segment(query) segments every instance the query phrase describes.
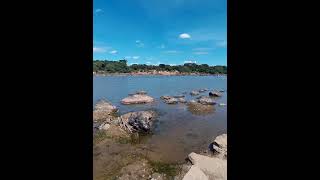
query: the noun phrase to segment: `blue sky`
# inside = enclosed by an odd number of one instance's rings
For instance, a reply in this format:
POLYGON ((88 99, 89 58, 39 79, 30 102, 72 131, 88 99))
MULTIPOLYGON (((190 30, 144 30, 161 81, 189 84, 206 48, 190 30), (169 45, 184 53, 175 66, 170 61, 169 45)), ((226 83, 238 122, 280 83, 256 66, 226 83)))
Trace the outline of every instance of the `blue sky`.
POLYGON ((198 64, 223 65, 227 65, 227 4, 226 0, 94 0, 93 19, 93 59, 106 60, 115 60, 124 59, 128 60, 128 64, 138 63, 139 64, 168 64, 175 65, 182 64, 189 61, 194 61, 198 64))

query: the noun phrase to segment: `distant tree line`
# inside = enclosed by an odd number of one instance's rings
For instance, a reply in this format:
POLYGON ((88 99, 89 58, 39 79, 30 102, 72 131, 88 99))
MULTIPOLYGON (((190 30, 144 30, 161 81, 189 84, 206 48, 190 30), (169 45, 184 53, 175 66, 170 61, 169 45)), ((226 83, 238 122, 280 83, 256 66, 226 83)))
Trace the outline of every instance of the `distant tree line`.
POLYGON ((161 71, 177 71, 181 73, 196 73, 217 74, 227 74, 227 66, 223 66, 219 65, 215 66, 210 66, 206 64, 185 63, 184 65, 178 65, 172 66, 164 64, 160 64, 157 66, 153 65, 139 64, 133 64, 129 66, 127 65, 127 61, 125 60, 114 61, 104 60, 94 60, 93 63, 93 71, 96 72, 117 73, 143 72, 154 71, 152 70, 161 71))

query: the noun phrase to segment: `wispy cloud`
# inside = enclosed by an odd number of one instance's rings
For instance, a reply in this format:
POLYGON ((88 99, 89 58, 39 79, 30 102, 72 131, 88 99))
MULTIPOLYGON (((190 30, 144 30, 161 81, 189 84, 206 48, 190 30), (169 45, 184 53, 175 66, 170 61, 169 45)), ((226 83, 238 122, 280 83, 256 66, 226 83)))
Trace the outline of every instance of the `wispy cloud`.
POLYGON ((98 13, 100 13, 104 11, 101 9, 96 9, 95 11, 96 15, 98 13))
POLYGON ((141 57, 139 56, 133 56, 132 59, 139 59, 141 57))
POLYGON ((174 54, 181 53, 181 51, 171 50, 167 50, 169 51, 163 51, 163 53, 170 54, 174 54))
POLYGON ((184 61, 184 63, 196 63, 196 61, 195 61, 187 60, 189 61, 184 61))
POLYGON ((144 42, 143 44, 141 40, 136 40, 135 42, 137 47, 144 47, 144 42))
POLYGON ((179 37, 179 38, 184 39, 188 39, 192 37, 188 34, 186 33, 182 33, 184 34, 180 34, 179 37))
POLYGON ((200 55, 210 54, 207 52, 193 52, 193 54, 200 55))
POLYGON ((115 54, 119 51, 113 50, 109 52, 111 54, 115 54))
POLYGON ((146 62, 146 64, 151 64, 151 62, 146 62))
POLYGON ((104 53, 111 47, 93 47, 93 52, 96 53, 104 53))
POLYGON ((125 56, 125 59, 131 59, 133 57, 129 56, 125 56))
POLYGON ((210 48, 206 47, 207 48, 200 47, 202 48, 193 48, 192 51, 207 51, 214 50, 214 48, 210 48))

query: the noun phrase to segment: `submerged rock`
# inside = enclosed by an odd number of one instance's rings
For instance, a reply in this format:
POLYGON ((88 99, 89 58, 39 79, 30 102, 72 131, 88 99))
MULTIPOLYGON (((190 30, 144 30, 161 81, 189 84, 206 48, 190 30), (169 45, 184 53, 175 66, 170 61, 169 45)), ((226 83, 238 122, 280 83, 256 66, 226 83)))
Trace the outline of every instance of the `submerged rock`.
POLYGON ((126 105, 133 104, 139 104, 150 103, 154 101, 155 100, 151 97, 147 95, 135 94, 133 95, 132 95, 121 100, 121 103, 126 105))
POLYGON ((202 104, 203 105, 215 105, 216 103, 212 98, 204 96, 205 97, 202 97, 198 99, 198 103, 202 104))
POLYGON ((95 105, 93 113, 93 119, 94 121, 98 121, 110 119, 113 114, 119 111, 117 107, 113 105, 109 102, 105 100, 101 100, 95 105))
POLYGON ((191 90, 190 95, 195 96, 200 94, 199 91, 192 91, 191 90))
POLYGON ((217 97, 221 97, 223 95, 220 93, 215 91, 211 91, 210 93, 209 91, 209 96, 217 97))
POLYGON ((200 103, 195 101, 196 100, 191 100, 188 104, 188 110, 193 114, 200 115, 204 115, 213 113, 215 111, 214 106, 210 105, 204 105, 200 103))
POLYGON ((155 120, 156 112, 154 111, 139 111, 137 112, 131 112, 120 116, 120 126, 124 129, 130 132, 142 132, 146 133, 151 131, 151 128, 153 124, 154 118, 155 120))

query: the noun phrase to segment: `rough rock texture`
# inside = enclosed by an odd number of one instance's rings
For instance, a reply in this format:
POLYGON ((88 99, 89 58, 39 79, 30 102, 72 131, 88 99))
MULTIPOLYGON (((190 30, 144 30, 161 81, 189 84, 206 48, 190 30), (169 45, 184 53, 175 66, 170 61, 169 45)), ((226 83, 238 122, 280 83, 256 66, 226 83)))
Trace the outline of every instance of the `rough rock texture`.
POLYGON ((216 103, 212 98, 208 97, 202 97, 198 99, 198 103, 202 104, 203 105, 215 105, 216 103))
POLYGON ((227 160, 218 158, 216 157, 210 157, 202 155, 197 154, 193 152, 189 154, 188 157, 192 164, 197 167, 206 175, 207 175, 209 180, 227 180, 227 160))
POLYGON ((172 97, 168 99, 166 99, 163 101, 167 104, 177 104, 178 103, 178 99, 172 97))
POLYGON ((101 100, 95 105, 93 113, 93 120, 96 121, 106 120, 110 120, 112 114, 118 112, 118 111, 117 107, 113 105, 109 102, 105 100, 101 100))
POLYGON ((217 155, 217 157, 226 158, 227 156, 227 134, 223 134, 218 136, 214 139, 214 140, 212 144, 212 147, 214 151, 217 155))
POLYGON ((191 91, 190 95, 194 96, 199 95, 199 91, 191 91))
POLYGON ((211 91, 210 93, 209 91, 209 96, 217 97, 221 97, 222 95, 222 94, 216 91, 211 91))
POLYGON ((108 130, 110 128, 110 124, 106 123, 104 123, 99 126, 99 130, 108 130))
POLYGON ((120 123, 120 127, 132 133, 133 132, 150 132, 156 115, 156 112, 152 111, 140 111, 136 112, 131 112, 123 115, 119 117, 120 123))
POLYGON ((179 98, 177 99, 179 103, 187 103, 187 101, 183 98, 179 98))
POLYGON ((167 100, 173 97, 169 96, 161 96, 160 99, 167 100))
POLYGON ((147 95, 134 94, 134 95, 127 97, 121 100, 121 103, 126 105, 133 104, 139 104, 150 103, 154 101, 155 100, 151 97, 147 95))
POLYGON ((194 164, 186 174, 183 179, 184 180, 208 180, 210 179, 206 176, 208 175, 205 175, 203 171, 202 171, 196 166, 194 164))

